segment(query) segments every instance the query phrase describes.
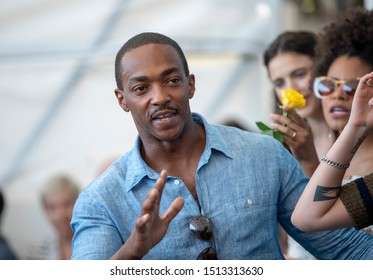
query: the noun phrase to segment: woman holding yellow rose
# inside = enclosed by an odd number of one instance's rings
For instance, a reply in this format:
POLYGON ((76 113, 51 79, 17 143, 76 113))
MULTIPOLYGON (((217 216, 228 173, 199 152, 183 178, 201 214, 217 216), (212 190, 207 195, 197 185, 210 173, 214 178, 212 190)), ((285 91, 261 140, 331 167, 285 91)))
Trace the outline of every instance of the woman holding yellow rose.
POLYGON ((373 110, 373 30, 372 26, 373 18, 373 11, 369 11, 362 8, 351 10, 323 29, 320 35, 320 43, 317 47, 317 54, 315 62, 315 71, 318 76, 315 81, 314 86, 315 93, 322 101, 325 117, 330 127, 340 134, 335 143, 322 159, 319 166, 311 178, 296 207, 292 217, 292 223, 304 231, 315 231, 354 226, 358 229, 362 228, 373 235, 373 227, 365 228, 373 223, 373 151, 373 110), (341 187, 344 182, 348 184, 341 187))
MULTIPOLYGON (((275 96, 278 104, 283 104, 287 116, 284 115, 282 111, 277 114, 270 115, 277 122, 271 126, 276 130, 281 132, 284 137, 284 144, 289 147, 291 152, 301 165, 303 171, 307 176, 311 176, 319 163, 319 158, 327 151, 334 141, 334 135, 330 134, 330 130, 325 121, 322 110, 321 103, 314 95, 312 89, 312 80, 311 70, 315 53, 315 46, 317 41, 317 37, 314 33, 306 31, 288 31, 281 34, 269 45, 264 54, 264 63, 268 71, 268 75, 274 86, 275 96), (294 91, 300 92, 302 96, 299 97, 294 91)), ((284 254, 287 259, 314 259, 314 257, 310 254, 291 238, 287 238, 287 234, 280 229, 280 239, 283 249, 284 254)))
POLYGON ((284 110, 287 112, 287 117, 280 113, 270 115, 275 122, 271 127, 284 135, 284 142, 289 148, 291 152, 301 165, 304 172, 307 176, 311 176, 319 163, 319 159, 326 153, 334 141, 334 137, 324 118, 320 100, 315 97, 312 90, 312 80, 311 70, 315 53, 315 46, 317 41, 317 37, 314 33, 306 31, 288 31, 281 34, 269 45, 264 54, 264 63, 267 69, 269 78, 272 81, 278 102, 290 100, 282 94, 289 93, 293 92, 285 89, 291 89, 300 92, 303 96, 306 102, 305 106, 299 106, 299 104, 285 104, 284 110), (295 105, 295 107, 290 108, 289 105, 295 105))

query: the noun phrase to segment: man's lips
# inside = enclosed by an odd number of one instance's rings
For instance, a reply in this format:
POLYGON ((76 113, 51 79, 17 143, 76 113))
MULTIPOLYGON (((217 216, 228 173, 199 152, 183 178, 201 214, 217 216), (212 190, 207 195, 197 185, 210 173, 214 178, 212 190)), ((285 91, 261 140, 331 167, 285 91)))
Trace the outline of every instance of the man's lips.
POLYGON ((152 120, 160 120, 160 121, 169 119, 173 117, 178 112, 175 110, 160 110, 156 112, 151 115, 152 120))

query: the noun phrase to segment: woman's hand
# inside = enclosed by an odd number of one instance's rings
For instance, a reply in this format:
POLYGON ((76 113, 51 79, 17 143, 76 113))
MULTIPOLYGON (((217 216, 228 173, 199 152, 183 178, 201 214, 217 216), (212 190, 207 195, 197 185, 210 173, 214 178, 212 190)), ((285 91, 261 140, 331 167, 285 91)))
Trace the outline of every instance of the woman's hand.
POLYGON ((360 79, 358 87, 354 96, 351 112, 350 118, 349 119, 348 124, 356 127, 363 128, 366 132, 370 132, 373 128, 373 109, 372 111, 373 105, 373 71, 372 73, 367 74, 360 79))
POLYGON ((287 144, 291 151, 291 152, 301 165, 304 172, 307 176, 311 176, 318 165, 319 161, 313 139, 311 128, 307 122, 297 114, 295 110, 284 107, 284 111, 288 113, 287 117, 281 115, 275 114, 271 114, 271 118, 276 122, 271 124, 272 128, 281 132, 284 136, 284 143, 287 144))

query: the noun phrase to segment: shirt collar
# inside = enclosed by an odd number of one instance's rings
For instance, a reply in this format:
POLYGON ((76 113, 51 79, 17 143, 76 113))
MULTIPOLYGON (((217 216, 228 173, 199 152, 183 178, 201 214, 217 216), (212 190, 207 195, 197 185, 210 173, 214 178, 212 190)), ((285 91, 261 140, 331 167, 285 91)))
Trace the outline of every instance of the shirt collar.
MULTIPOLYGON (((141 140, 138 134, 133 148, 129 153, 129 157, 124 160, 129 160, 128 168, 125 181, 125 186, 128 192, 134 187, 145 177, 155 180, 158 180, 159 174, 148 166, 144 161, 141 156, 140 150, 141 140)), ((212 125, 207 122, 205 118, 201 115, 196 113, 192 113, 192 115, 194 122, 201 124, 204 126, 206 134, 206 145, 199 164, 199 168, 206 163, 207 163, 212 153, 212 149, 222 153, 228 157, 232 157, 229 147, 224 138, 222 134, 219 132, 218 125, 212 125)))

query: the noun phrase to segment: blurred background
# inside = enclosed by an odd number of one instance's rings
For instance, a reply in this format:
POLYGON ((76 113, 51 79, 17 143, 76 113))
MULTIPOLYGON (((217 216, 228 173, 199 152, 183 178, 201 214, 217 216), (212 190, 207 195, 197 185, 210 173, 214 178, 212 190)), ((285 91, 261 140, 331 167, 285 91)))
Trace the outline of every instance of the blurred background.
POLYGON ((83 188, 100 173, 106 164, 131 148, 137 134, 130 115, 124 112, 117 104, 115 96, 114 61, 116 53, 126 40, 138 33, 146 31, 160 32, 173 38, 179 43, 185 52, 191 72, 195 74, 197 91, 191 102, 192 110, 201 113, 211 122, 219 123, 229 120, 236 120, 250 130, 256 131, 255 121, 269 122, 268 115, 274 110, 272 88, 262 61, 263 50, 283 30, 307 30, 318 31, 335 16, 349 7, 358 5, 373 9, 373 1, 331 0, 172 0, 64 0, 18 0, 12 1, 0 0, 0 185, 8 203, 0 229, 20 257, 24 258, 29 243, 45 235, 53 233, 42 210, 40 199, 40 188, 49 177, 62 173, 71 176, 83 188))

